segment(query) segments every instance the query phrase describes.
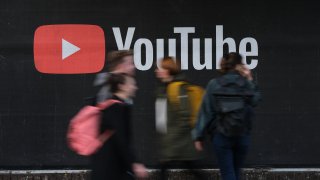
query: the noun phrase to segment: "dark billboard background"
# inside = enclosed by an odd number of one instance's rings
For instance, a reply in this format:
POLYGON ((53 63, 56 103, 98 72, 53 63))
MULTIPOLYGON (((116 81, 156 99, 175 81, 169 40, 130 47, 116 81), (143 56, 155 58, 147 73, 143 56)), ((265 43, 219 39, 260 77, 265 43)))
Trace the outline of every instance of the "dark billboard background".
MULTIPOLYGON (((320 166, 320 140, 319 136, 320 116, 320 44, 320 26, 318 6, 305 1, 300 3, 292 2, 273 3, 269 1, 234 3, 227 1, 199 1, 179 0, 151 1, 147 0, 127 2, 123 1, 83 0, 56 1, 0 1, 0 92, 0 167, 28 167, 61 167, 65 168, 86 167, 88 159, 77 156, 68 149, 65 142, 66 130, 70 119, 84 103, 83 99, 93 93, 92 83, 95 75, 50 75, 37 72, 33 62, 33 35, 38 26, 50 24, 93 24, 101 26, 104 30, 106 38, 106 52, 117 49, 112 27, 120 27, 124 37, 128 27, 136 27, 131 48, 138 38, 146 38, 152 41, 154 51, 156 51, 155 40, 163 37, 167 48, 169 38, 177 39, 177 55, 179 55, 180 43, 179 35, 173 33, 173 27, 195 27, 195 33, 189 37, 189 64, 192 60, 191 38, 213 38, 213 57, 215 61, 215 41, 216 25, 223 25, 224 38, 231 37, 235 39, 237 49, 242 38, 253 37, 258 41, 258 65, 253 71, 255 79, 258 83, 263 94, 263 101, 257 109, 257 115, 252 135, 252 145, 247 165, 252 167, 261 166, 320 166)), ((137 71, 139 90, 135 100, 134 119, 136 123, 134 129, 138 156, 148 165, 156 165, 156 146, 154 127, 154 91, 155 79, 153 69, 146 71, 137 71)), ((216 70, 196 70, 190 68, 186 72, 191 82, 204 86, 212 78, 216 76, 216 70)), ((215 166, 214 156, 210 155, 201 165, 210 167, 215 166)))

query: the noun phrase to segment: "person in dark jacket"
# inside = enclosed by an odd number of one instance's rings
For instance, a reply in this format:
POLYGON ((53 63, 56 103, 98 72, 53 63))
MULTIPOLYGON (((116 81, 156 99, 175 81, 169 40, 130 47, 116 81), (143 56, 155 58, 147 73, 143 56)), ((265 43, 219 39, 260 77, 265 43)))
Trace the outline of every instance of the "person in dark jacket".
POLYGON ((143 178, 147 176, 146 169, 143 164, 137 163, 132 147, 131 134, 131 105, 125 103, 125 99, 133 97, 137 88, 133 77, 123 74, 112 74, 110 77, 108 82, 112 95, 111 99, 120 101, 122 103, 116 103, 107 108, 103 112, 103 116, 100 129, 102 134, 106 130, 113 130, 114 134, 106 141, 102 135, 101 141, 106 143, 92 156, 92 180, 119 180, 132 179, 128 173, 128 172, 132 172, 136 177, 143 178))
MULTIPOLYGON (((260 93, 257 89, 257 86, 253 83, 253 79, 250 70, 248 70, 242 62, 242 57, 240 54, 232 52, 232 53, 225 54, 221 61, 221 68, 222 76, 212 80, 208 83, 198 117, 196 127, 193 131, 193 137, 195 141, 195 148, 200 151, 203 149, 203 140, 206 133, 208 132, 212 135, 212 139, 214 148, 221 174, 223 180, 240 180, 240 170, 243 165, 248 149, 250 142, 251 123, 253 116, 253 107, 256 106, 260 99, 260 93), (241 92, 243 92, 243 99, 247 93, 249 95, 246 99, 246 104, 242 110, 243 123, 237 130, 239 131, 234 131, 235 127, 228 124, 225 114, 222 114, 220 110, 222 108, 217 105, 218 99, 217 93, 231 94, 240 91, 239 87, 241 87, 241 92), (225 87, 227 84, 232 86, 225 87)), ((233 104, 229 104, 229 107, 234 108, 240 105, 235 102, 233 104)))
MULTIPOLYGON (((171 95, 167 88, 175 83, 185 82, 185 78, 181 73, 179 62, 172 57, 167 57, 160 60, 159 67, 155 72, 157 77, 160 81, 160 84, 157 89, 156 110, 156 129, 159 134, 159 159, 161 167, 161 179, 165 180, 165 171, 169 168, 175 166, 179 166, 179 168, 183 168, 194 169, 194 164, 200 157, 193 144, 191 133, 192 128, 190 122, 190 109, 189 100, 186 87, 183 85, 176 87, 179 93, 171 95), (177 99, 179 103, 176 102, 172 99, 177 99)), ((202 178, 200 173, 193 172, 198 178, 202 178)))

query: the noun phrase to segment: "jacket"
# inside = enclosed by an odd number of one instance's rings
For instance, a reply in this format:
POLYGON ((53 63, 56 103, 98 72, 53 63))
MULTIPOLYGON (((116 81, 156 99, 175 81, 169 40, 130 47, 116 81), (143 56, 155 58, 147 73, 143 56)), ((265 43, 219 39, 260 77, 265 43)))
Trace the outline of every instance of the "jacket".
MULTIPOLYGON (((218 82, 218 78, 216 79, 212 79, 208 84, 206 88, 206 92, 203 98, 201 106, 199 111, 198 118, 196 126, 193 130, 192 132, 192 136, 194 140, 202 140, 206 133, 210 125, 211 128, 213 126, 212 125, 216 124, 216 119, 217 113, 216 115, 215 109, 214 102, 215 104, 215 99, 212 93, 221 88, 220 82, 219 84, 218 82)), ((246 81, 245 88, 253 92, 253 97, 251 98, 250 105, 253 107, 257 105, 261 98, 261 95, 257 87, 254 82, 247 80, 246 81)), ((229 81, 236 81, 241 75, 234 71, 227 73, 220 77, 225 79, 229 81)))
POLYGON ((181 86, 179 98, 180 100, 180 105, 175 104, 171 102, 168 98, 166 91, 169 84, 177 81, 181 81, 184 79, 183 76, 177 76, 173 81, 168 84, 161 83, 163 84, 157 88, 157 100, 161 99, 165 99, 167 103, 166 111, 166 115, 167 119, 165 131, 159 134, 159 141, 160 156, 159 160, 163 162, 163 161, 184 160, 195 160, 199 158, 199 155, 196 151, 193 144, 191 133, 192 129, 190 125, 190 121, 189 104, 186 89, 181 86))

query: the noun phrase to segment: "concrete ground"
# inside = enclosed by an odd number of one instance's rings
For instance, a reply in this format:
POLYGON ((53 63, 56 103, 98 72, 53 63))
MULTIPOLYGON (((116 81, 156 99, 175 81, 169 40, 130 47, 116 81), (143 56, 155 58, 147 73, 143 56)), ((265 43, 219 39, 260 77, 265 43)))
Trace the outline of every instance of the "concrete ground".
MULTIPOLYGON (((91 172, 88 170, 2 170, 0 173, 0 180, 89 180, 90 178, 89 173, 91 172)), ((243 179, 246 180, 320 180, 320 169, 300 168, 281 168, 277 169, 272 168, 268 169, 244 169, 243 174, 243 179)), ((169 180, 193 180, 195 179, 191 173, 187 170, 181 169, 168 170, 169 180)), ((205 174, 208 180, 220 180, 218 169, 201 169, 200 172, 205 174)), ((159 171, 157 170, 150 170, 150 176, 147 180, 157 180, 159 179, 158 175, 159 171)))

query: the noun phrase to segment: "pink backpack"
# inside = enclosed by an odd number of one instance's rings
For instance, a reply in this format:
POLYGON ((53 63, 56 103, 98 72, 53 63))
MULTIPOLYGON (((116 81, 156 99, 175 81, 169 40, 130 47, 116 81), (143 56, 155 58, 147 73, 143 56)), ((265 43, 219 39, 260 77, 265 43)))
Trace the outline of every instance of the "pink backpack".
POLYGON ((105 143, 100 140, 101 136, 105 140, 109 139, 113 135, 114 131, 110 130, 106 130, 105 132, 101 134, 99 133, 100 129, 100 125, 102 116, 102 111, 110 106, 115 103, 121 103, 120 101, 111 99, 105 101, 101 103, 96 106, 86 106, 81 109, 72 119, 69 125, 69 128, 67 132, 67 141, 70 148, 78 154, 81 155, 88 156, 93 154, 105 143))

